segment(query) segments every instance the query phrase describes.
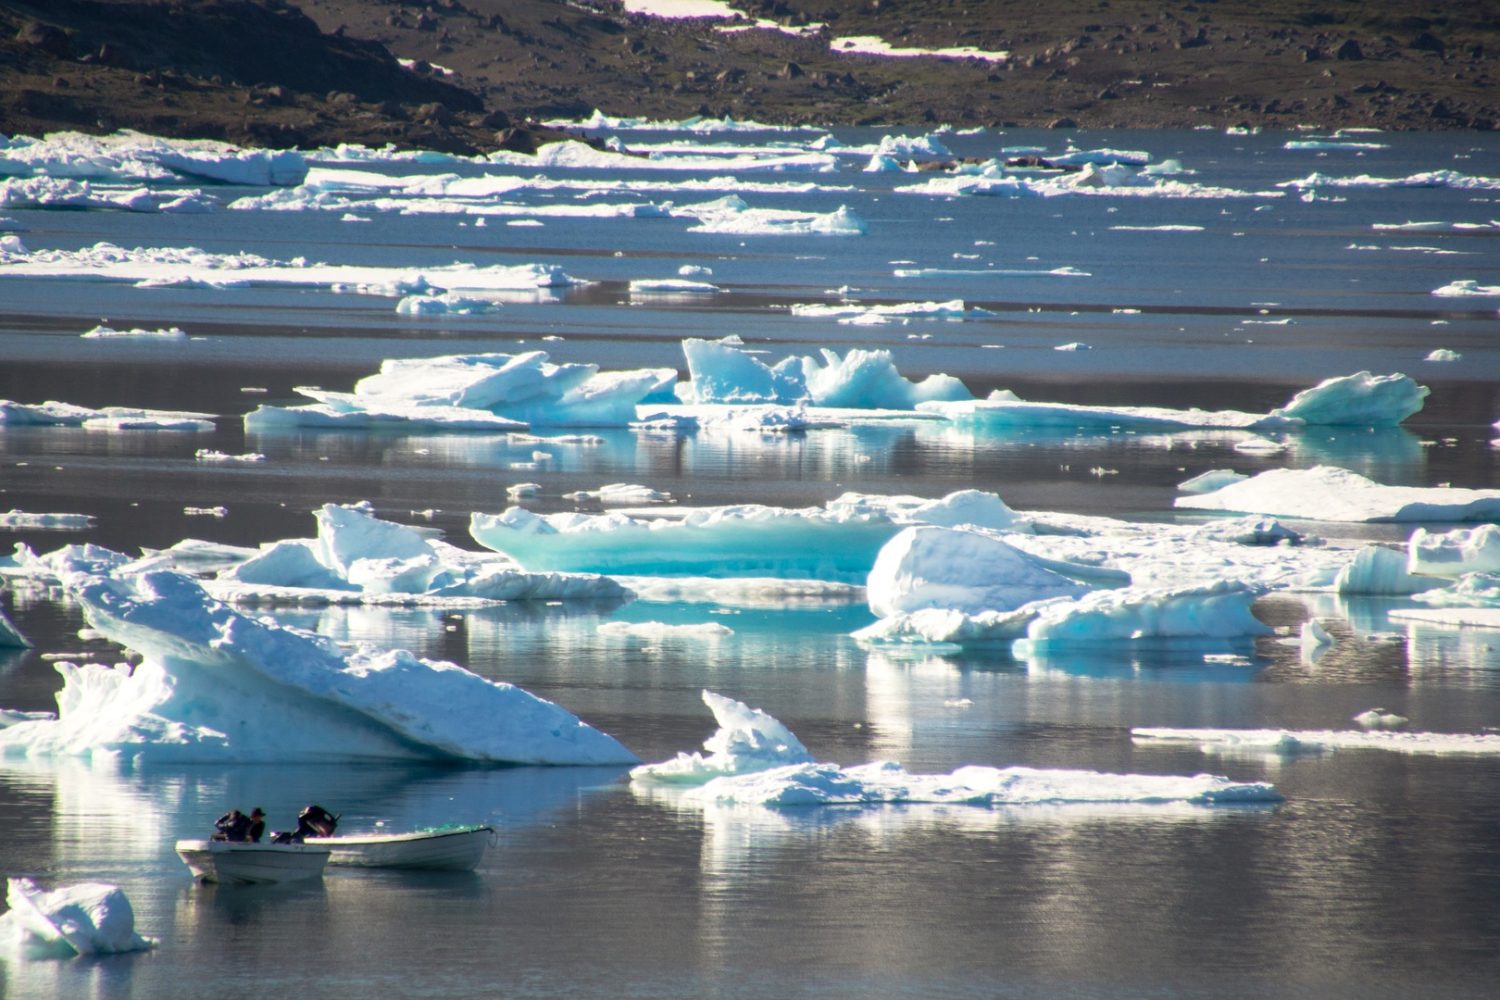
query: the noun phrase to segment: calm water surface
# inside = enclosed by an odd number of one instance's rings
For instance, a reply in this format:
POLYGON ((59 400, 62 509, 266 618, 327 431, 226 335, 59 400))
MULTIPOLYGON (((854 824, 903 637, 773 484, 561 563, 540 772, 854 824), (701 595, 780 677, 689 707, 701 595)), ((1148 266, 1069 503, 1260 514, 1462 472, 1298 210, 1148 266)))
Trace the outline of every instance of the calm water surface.
MULTIPOLYGON (((697 747, 714 729, 698 692, 718 690, 780 717, 821 761, 894 760, 923 773, 982 763, 1274 781, 1287 800, 1276 807, 702 809, 633 792, 620 769, 259 766, 114 769, 78 761, 0 763, 0 871, 57 885, 97 879, 124 886, 154 952, 65 963, 0 958, 0 995, 23 997, 197 997, 224 990, 352 996, 1462 997, 1491 995, 1500 972, 1500 759, 1347 752, 1295 757, 1207 755, 1194 747, 1132 744, 1131 726, 1338 728, 1375 705, 1408 717, 1414 730, 1469 733, 1500 725, 1500 639, 1492 632, 1391 624, 1388 602, 1338 602, 1306 595, 1263 600, 1256 610, 1269 624, 1294 627, 1314 613, 1340 640, 1315 666, 1273 638, 1239 647, 1249 666, 1204 663, 1202 649, 1109 648, 1018 660, 1005 653, 902 657, 861 648, 847 634, 872 620, 862 603, 763 608, 638 603, 482 609, 284 609, 279 621, 453 661, 557 701, 652 761, 697 747), (236 890, 194 886, 170 845, 205 832, 227 806, 261 804, 283 826, 310 800, 342 813, 346 830, 486 820, 499 840, 473 875, 330 874, 318 885, 236 890), (609 638, 596 626, 614 620, 729 623, 735 633, 710 643, 609 638)), ((870 224, 865 238, 734 237, 687 233, 681 220, 549 220, 543 228, 472 228, 451 217, 380 215, 360 227, 317 213, 220 212, 207 217, 13 211, 32 250, 111 242, 378 264, 553 263, 599 284, 473 318, 398 318, 389 299, 294 289, 138 289, 120 283, 0 280, 0 398, 201 410, 220 416, 207 434, 0 429, 0 507, 95 514, 89 532, 10 532, 40 551, 83 540, 129 551, 195 537, 246 545, 311 534, 317 505, 370 499, 384 518, 438 527, 464 545, 469 512, 504 509, 504 487, 524 478, 543 484, 535 510, 573 510, 565 492, 639 481, 689 503, 821 504, 847 490, 939 496, 962 487, 995 490, 1014 508, 1170 520, 1176 483, 1202 470, 1338 464, 1390 483, 1500 488, 1491 423, 1500 413, 1499 301, 1431 297, 1449 281, 1500 274, 1500 230, 1380 232, 1372 224, 1428 220, 1482 224, 1500 215, 1493 188, 1320 188, 1347 200, 1303 202, 1274 185, 1313 173, 1399 177, 1440 169, 1496 175, 1494 139, 1461 135, 1380 137, 1389 150, 1286 152, 1286 135, 1080 134, 1078 142, 1180 158, 1198 182, 1263 193, 1248 198, 935 198, 894 192, 912 178, 845 171, 815 180, 851 191, 745 196, 752 204, 828 211, 845 203, 870 224), (1293 434, 1282 454, 1247 456, 1225 435, 987 434, 913 423, 772 437, 704 432, 680 438, 606 430, 595 445, 556 444, 544 469, 515 471, 538 446, 493 435, 244 434, 238 416, 305 383, 343 390, 387 357, 545 348, 555 360, 681 367, 680 338, 732 333, 774 358, 819 348, 890 347, 903 374, 954 373, 979 394, 1001 386, 1032 399, 1268 410, 1317 380, 1362 369, 1409 372, 1434 389, 1425 410, 1400 430, 1293 434), (843 286, 870 303, 960 298, 995 311, 993 319, 865 327, 788 316, 787 304, 835 299, 843 286), (711 265, 724 292, 709 303, 630 300, 628 279, 671 276, 682 263, 711 265), (179 325, 199 340, 171 347, 77 339, 104 317, 115 327, 179 325), (895 267, 955 268, 956 253, 1009 269, 1077 268, 1089 277, 962 275, 895 278, 895 267), (256 465, 200 464, 197 448, 266 454, 256 465), (1460 365, 1422 361, 1437 346, 1462 352, 1460 365), (1119 227, 1201 225, 1192 233, 1119 227), (224 504, 222 519, 183 513, 224 504)), ((0 707, 45 710, 60 682, 47 656, 108 659, 119 650, 79 636, 80 613, 58 594, 20 588, 0 597, 36 650, 0 654, 0 707)), ((951 138, 954 153, 992 155, 1001 145, 1061 145, 1055 132, 951 138)), ((1295 524, 1321 536, 1400 541, 1410 527, 1295 524)))

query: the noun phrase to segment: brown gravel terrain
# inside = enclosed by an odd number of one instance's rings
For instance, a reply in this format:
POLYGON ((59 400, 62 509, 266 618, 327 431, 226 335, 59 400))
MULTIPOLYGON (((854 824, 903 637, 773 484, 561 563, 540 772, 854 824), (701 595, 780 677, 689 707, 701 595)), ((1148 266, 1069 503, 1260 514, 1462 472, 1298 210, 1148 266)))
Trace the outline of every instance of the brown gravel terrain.
POLYGON ((790 26, 823 25, 800 35, 775 30, 723 31, 721 22, 661 20, 626 14, 613 0, 442 0, 425 4, 372 0, 0 0, 0 132, 34 134, 63 127, 99 131, 120 127, 277 145, 354 141, 457 150, 528 147, 551 136, 526 120, 582 116, 597 107, 612 114, 674 119, 702 113, 785 123, 1058 125, 1086 127, 1361 126, 1389 129, 1493 129, 1500 115, 1500 1, 1200 0, 1186 3, 1108 0, 1053 4, 1018 0, 735 0, 748 15, 790 26), (1009 60, 884 58, 834 51, 831 39, 865 34, 905 47, 965 47, 1010 53, 1009 60))

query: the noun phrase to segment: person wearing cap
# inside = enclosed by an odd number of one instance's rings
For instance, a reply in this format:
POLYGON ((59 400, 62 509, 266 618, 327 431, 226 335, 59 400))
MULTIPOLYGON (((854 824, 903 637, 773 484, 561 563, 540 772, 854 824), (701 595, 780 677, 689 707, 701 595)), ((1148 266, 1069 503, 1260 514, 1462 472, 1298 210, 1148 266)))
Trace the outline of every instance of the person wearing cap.
POLYGON ((246 832, 246 839, 252 842, 260 842, 265 829, 265 814, 260 807, 255 807, 250 815, 250 823, 246 832))

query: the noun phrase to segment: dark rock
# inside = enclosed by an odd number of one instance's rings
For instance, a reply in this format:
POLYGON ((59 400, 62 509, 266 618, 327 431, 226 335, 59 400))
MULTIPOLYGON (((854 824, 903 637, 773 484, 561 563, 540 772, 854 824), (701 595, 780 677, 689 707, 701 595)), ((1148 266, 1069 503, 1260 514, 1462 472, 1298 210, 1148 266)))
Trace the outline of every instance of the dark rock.
POLYGON ((20 42, 59 58, 66 58, 71 55, 72 44, 67 33, 57 26, 37 21, 28 21, 16 32, 15 39, 20 42))
POLYGON ((1444 52, 1446 48, 1445 43, 1439 38, 1430 32, 1424 31, 1412 40, 1409 47, 1421 51, 1430 51, 1440 54, 1444 52))
POLYGON ((535 153, 538 147, 535 135, 527 129, 511 127, 497 131, 494 138, 497 149, 531 154, 535 153))
POLYGON ((1078 128, 1077 124, 1075 120, 1069 117, 1064 116, 1053 119, 1047 125, 1048 128, 1058 129, 1073 128, 1078 128))
POLYGON ((437 125, 447 125, 452 123, 453 115, 449 108, 441 102, 432 102, 422 105, 417 108, 413 115, 414 120, 437 125))
POLYGON ((489 112, 479 121, 479 125, 484 128, 494 130, 503 130, 511 127, 513 123, 511 117, 502 110, 494 110, 489 112))
POLYGON ((801 66, 794 62, 787 62, 777 76, 783 79, 794 79, 804 76, 804 71, 801 66))
POLYGON ((1324 58, 1323 53, 1318 49, 1314 47, 1304 47, 1301 52, 1301 58, 1302 62, 1307 63, 1318 61, 1324 58))
POLYGON ((1358 61, 1364 58, 1362 50, 1357 41, 1351 38, 1343 42, 1334 52, 1335 59, 1343 61, 1358 61))

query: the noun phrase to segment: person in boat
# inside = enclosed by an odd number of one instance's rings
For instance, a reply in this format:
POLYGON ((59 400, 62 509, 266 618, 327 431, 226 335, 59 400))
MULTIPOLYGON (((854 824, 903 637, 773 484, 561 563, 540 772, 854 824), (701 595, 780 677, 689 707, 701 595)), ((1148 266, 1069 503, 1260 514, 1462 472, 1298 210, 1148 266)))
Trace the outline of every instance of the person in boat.
MULTIPOLYGON (((253 823, 252 819, 236 808, 221 816, 215 823, 216 832, 211 839, 238 842, 248 841, 253 823)), ((262 830, 264 825, 262 821, 262 830)))
POLYGON ((252 842, 260 842, 266 827, 265 814, 260 807, 255 807, 249 817, 250 821, 247 830, 247 839, 252 842))

